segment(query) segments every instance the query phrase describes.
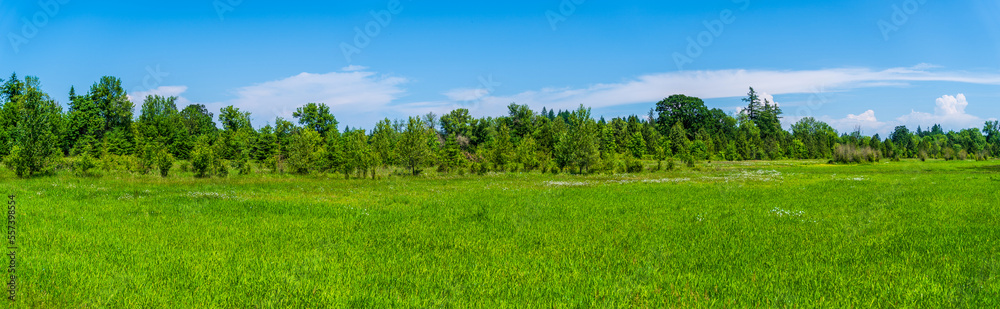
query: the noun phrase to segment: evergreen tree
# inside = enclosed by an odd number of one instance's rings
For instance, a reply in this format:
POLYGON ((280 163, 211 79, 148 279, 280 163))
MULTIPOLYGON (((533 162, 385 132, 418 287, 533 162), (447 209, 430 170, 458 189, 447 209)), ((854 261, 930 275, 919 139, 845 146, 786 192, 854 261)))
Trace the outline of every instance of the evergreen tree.
POLYGON ((7 160, 7 165, 13 168, 18 177, 28 178, 38 174, 45 174, 51 172, 54 167, 54 162, 62 154, 58 147, 58 131, 56 125, 62 111, 58 104, 40 89, 40 84, 37 78, 28 76, 23 83, 24 89, 19 91, 18 95, 14 96, 15 102, 4 108, 17 108, 13 111, 17 118, 17 125, 12 134, 13 146, 7 160))
POLYGON ((88 96, 96 105, 98 113, 104 120, 104 129, 97 133, 97 139, 108 138, 111 144, 112 152, 119 155, 131 153, 133 144, 132 124, 134 104, 129 99, 125 90, 121 85, 121 80, 115 77, 104 76, 90 88, 88 96))
POLYGON ((751 86, 746 98, 741 99, 749 105, 741 112, 748 116, 750 120, 756 122, 761 113, 765 109, 756 91, 751 86))

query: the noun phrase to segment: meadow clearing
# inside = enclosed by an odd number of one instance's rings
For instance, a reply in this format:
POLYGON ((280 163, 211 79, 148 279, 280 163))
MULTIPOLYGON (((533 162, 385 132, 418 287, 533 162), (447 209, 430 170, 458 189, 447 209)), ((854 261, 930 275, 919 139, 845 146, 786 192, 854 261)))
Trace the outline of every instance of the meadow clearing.
POLYGON ((344 180, 339 176, 254 175, 199 180, 180 172, 168 177, 109 174, 97 179, 66 175, 19 180, 9 170, 0 171, 0 193, 18 195, 18 307, 486 307, 995 307, 1000 305, 1000 221, 1000 161, 914 161, 860 165, 829 165, 822 161, 718 162, 676 171, 622 175, 489 174, 484 176, 389 177, 378 180, 344 180))

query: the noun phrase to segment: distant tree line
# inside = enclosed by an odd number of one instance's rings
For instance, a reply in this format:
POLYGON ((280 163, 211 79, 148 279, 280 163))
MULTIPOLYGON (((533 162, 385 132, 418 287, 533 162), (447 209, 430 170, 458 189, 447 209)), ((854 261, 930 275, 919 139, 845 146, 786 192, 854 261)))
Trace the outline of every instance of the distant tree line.
POLYGON ((554 173, 638 172, 647 169, 673 168, 675 159, 690 166, 702 161, 778 160, 785 159, 830 159, 840 162, 863 162, 902 158, 983 159, 1000 155, 1000 126, 997 121, 988 121, 981 132, 978 128, 944 132, 940 125, 914 131, 899 125, 890 136, 863 136, 860 130, 842 134, 827 124, 812 118, 802 118, 787 131, 781 127, 782 111, 778 105, 761 98, 752 87, 744 100, 748 106, 735 115, 707 107, 701 99, 677 94, 658 102, 646 117, 632 116, 609 119, 594 119, 589 108, 532 111, 527 105, 509 104, 507 116, 475 118, 464 108, 439 116, 432 113, 403 120, 383 119, 370 130, 345 128, 343 132, 328 105, 310 102, 298 108, 291 119, 276 118, 273 122, 257 129, 251 125, 251 114, 230 105, 214 113, 198 103, 179 109, 175 97, 146 96, 137 114, 118 78, 104 76, 82 95, 70 88, 68 111, 40 89, 40 81, 34 77, 18 78, 16 74, 5 80, 0 91, 0 155, 5 165, 21 177, 52 174, 61 168, 82 175, 94 175, 100 170, 121 170, 140 174, 157 173, 166 177, 175 166, 198 177, 223 177, 231 173, 248 174, 260 172, 305 174, 328 173, 352 177, 376 177, 379 170, 395 170, 416 176, 429 167, 440 173, 473 173, 531 171, 554 173), (642 162, 657 161, 656 167, 646 167, 642 162))

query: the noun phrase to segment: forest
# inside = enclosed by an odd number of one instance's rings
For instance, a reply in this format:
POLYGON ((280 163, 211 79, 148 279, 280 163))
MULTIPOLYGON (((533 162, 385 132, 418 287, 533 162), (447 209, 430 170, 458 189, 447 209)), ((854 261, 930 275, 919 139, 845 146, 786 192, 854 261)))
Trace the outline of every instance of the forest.
POLYGON ((251 124, 252 115, 232 105, 215 112, 197 103, 178 109, 176 97, 149 96, 143 99, 136 116, 136 102, 131 102, 119 78, 105 76, 83 93, 70 89, 67 109, 42 90, 37 76, 19 79, 16 73, 4 80, 0 95, 0 154, 4 165, 23 178, 51 175, 64 170, 82 176, 100 176, 103 170, 168 176, 174 167, 200 178, 256 173, 337 174, 347 178, 380 178, 379 170, 402 175, 419 175, 428 168, 443 174, 539 171, 543 173, 637 173, 645 170, 674 169, 680 164, 690 166, 707 161, 822 159, 837 163, 859 163, 906 159, 983 160, 1000 155, 1000 124, 988 120, 983 127, 944 132, 942 125, 932 124, 929 130, 899 126, 888 136, 865 136, 861 131, 839 132, 828 124, 807 116, 785 130, 781 124, 783 113, 778 105, 760 98, 752 86, 743 101, 747 106, 734 116, 719 109, 709 109, 700 98, 676 94, 656 103, 648 115, 594 119, 589 108, 534 111, 526 105, 510 104, 508 116, 475 118, 464 108, 441 115, 430 114, 403 119, 379 121, 372 130, 345 127, 342 132, 333 111, 324 103, 305 103, 294 112, 292 120, 279 117, 259 129, 251 124))

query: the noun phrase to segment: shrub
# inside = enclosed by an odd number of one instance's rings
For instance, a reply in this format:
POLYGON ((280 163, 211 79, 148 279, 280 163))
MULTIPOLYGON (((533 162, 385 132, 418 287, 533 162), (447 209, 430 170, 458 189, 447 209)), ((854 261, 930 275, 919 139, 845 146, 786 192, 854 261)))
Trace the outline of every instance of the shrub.
POLYGON ((956 159, 956 154, 953 148, 948 147, 943 150, 943 158, 947 161, 951 161, 956 159))
POLYGON ((234 162, 234 166, 237 170, 240 175, 247 175, 251 174, 252 170, 250 161, 249 152, 248 150, 243 150, 240 154, 238 159, 234 162))
POLYGON ((174 163, 174 158, 170 153, 165 150, 161 150, 157 156, 156 161, 156 166, 158 167, 161 177, 168 177, 169 171, 172 167, 174 163))
MULTIPOLYGON (((610 165, 609 165, 611 173, 626 173, 627 171, 627 165, 625 161, 619 159, 617 155, 610 162, 609 160, 610 165)), ((632 156, 626 156, 626 160, 632 159, 634 160, 635 159, 630 157, 632 156)))
POLYGON ((92 176, 92 169, 97 166, 97 161, 87 152, 82 152, 78 159, 74 165, 74 173, 79 176, 92 176))
POLYGON ((626 171, 629 173, 638 173, 642 172, 643 168, 642 160, 638 160, 631 156, 627 156, 625 162, 626 167, 626 171))
POLYGON ((228 167, 229 163, 227 160, 218 160, 218 159, 212 163, 212 170, 214 171, 216 176, 221 177, 226 177, 229 175, 229 171, 228 167))
POLYGON ((199 143, 192 153, 192 166, 195 173, 195 177, 202 178, 211 177, 213 161, 215 161, 214 154, 211 148, 207 145, 199 143))
POLYGON ((966 150, 962 150, 957 154, 958 160, 963 160, 961 161, 967 160, 969 155, 967 151, 966 150))
MULTIPOLYGON (((880 161, 881 154, 880 152, 869 147, 859 147, 852 144, 839 144, 835 146, 832 162, 837 163, 872 163, 880 161)), ((893 159, 898 161, 898 157, 893 159)))
POLYGON ((162 147, 157 147, 152 144, 147 144, 143 151, 137 155, 137 159, 135 163, 135 171, 143 175, 147 174, 156 167, 159 160, 159 153, 154 149, 162 147))

